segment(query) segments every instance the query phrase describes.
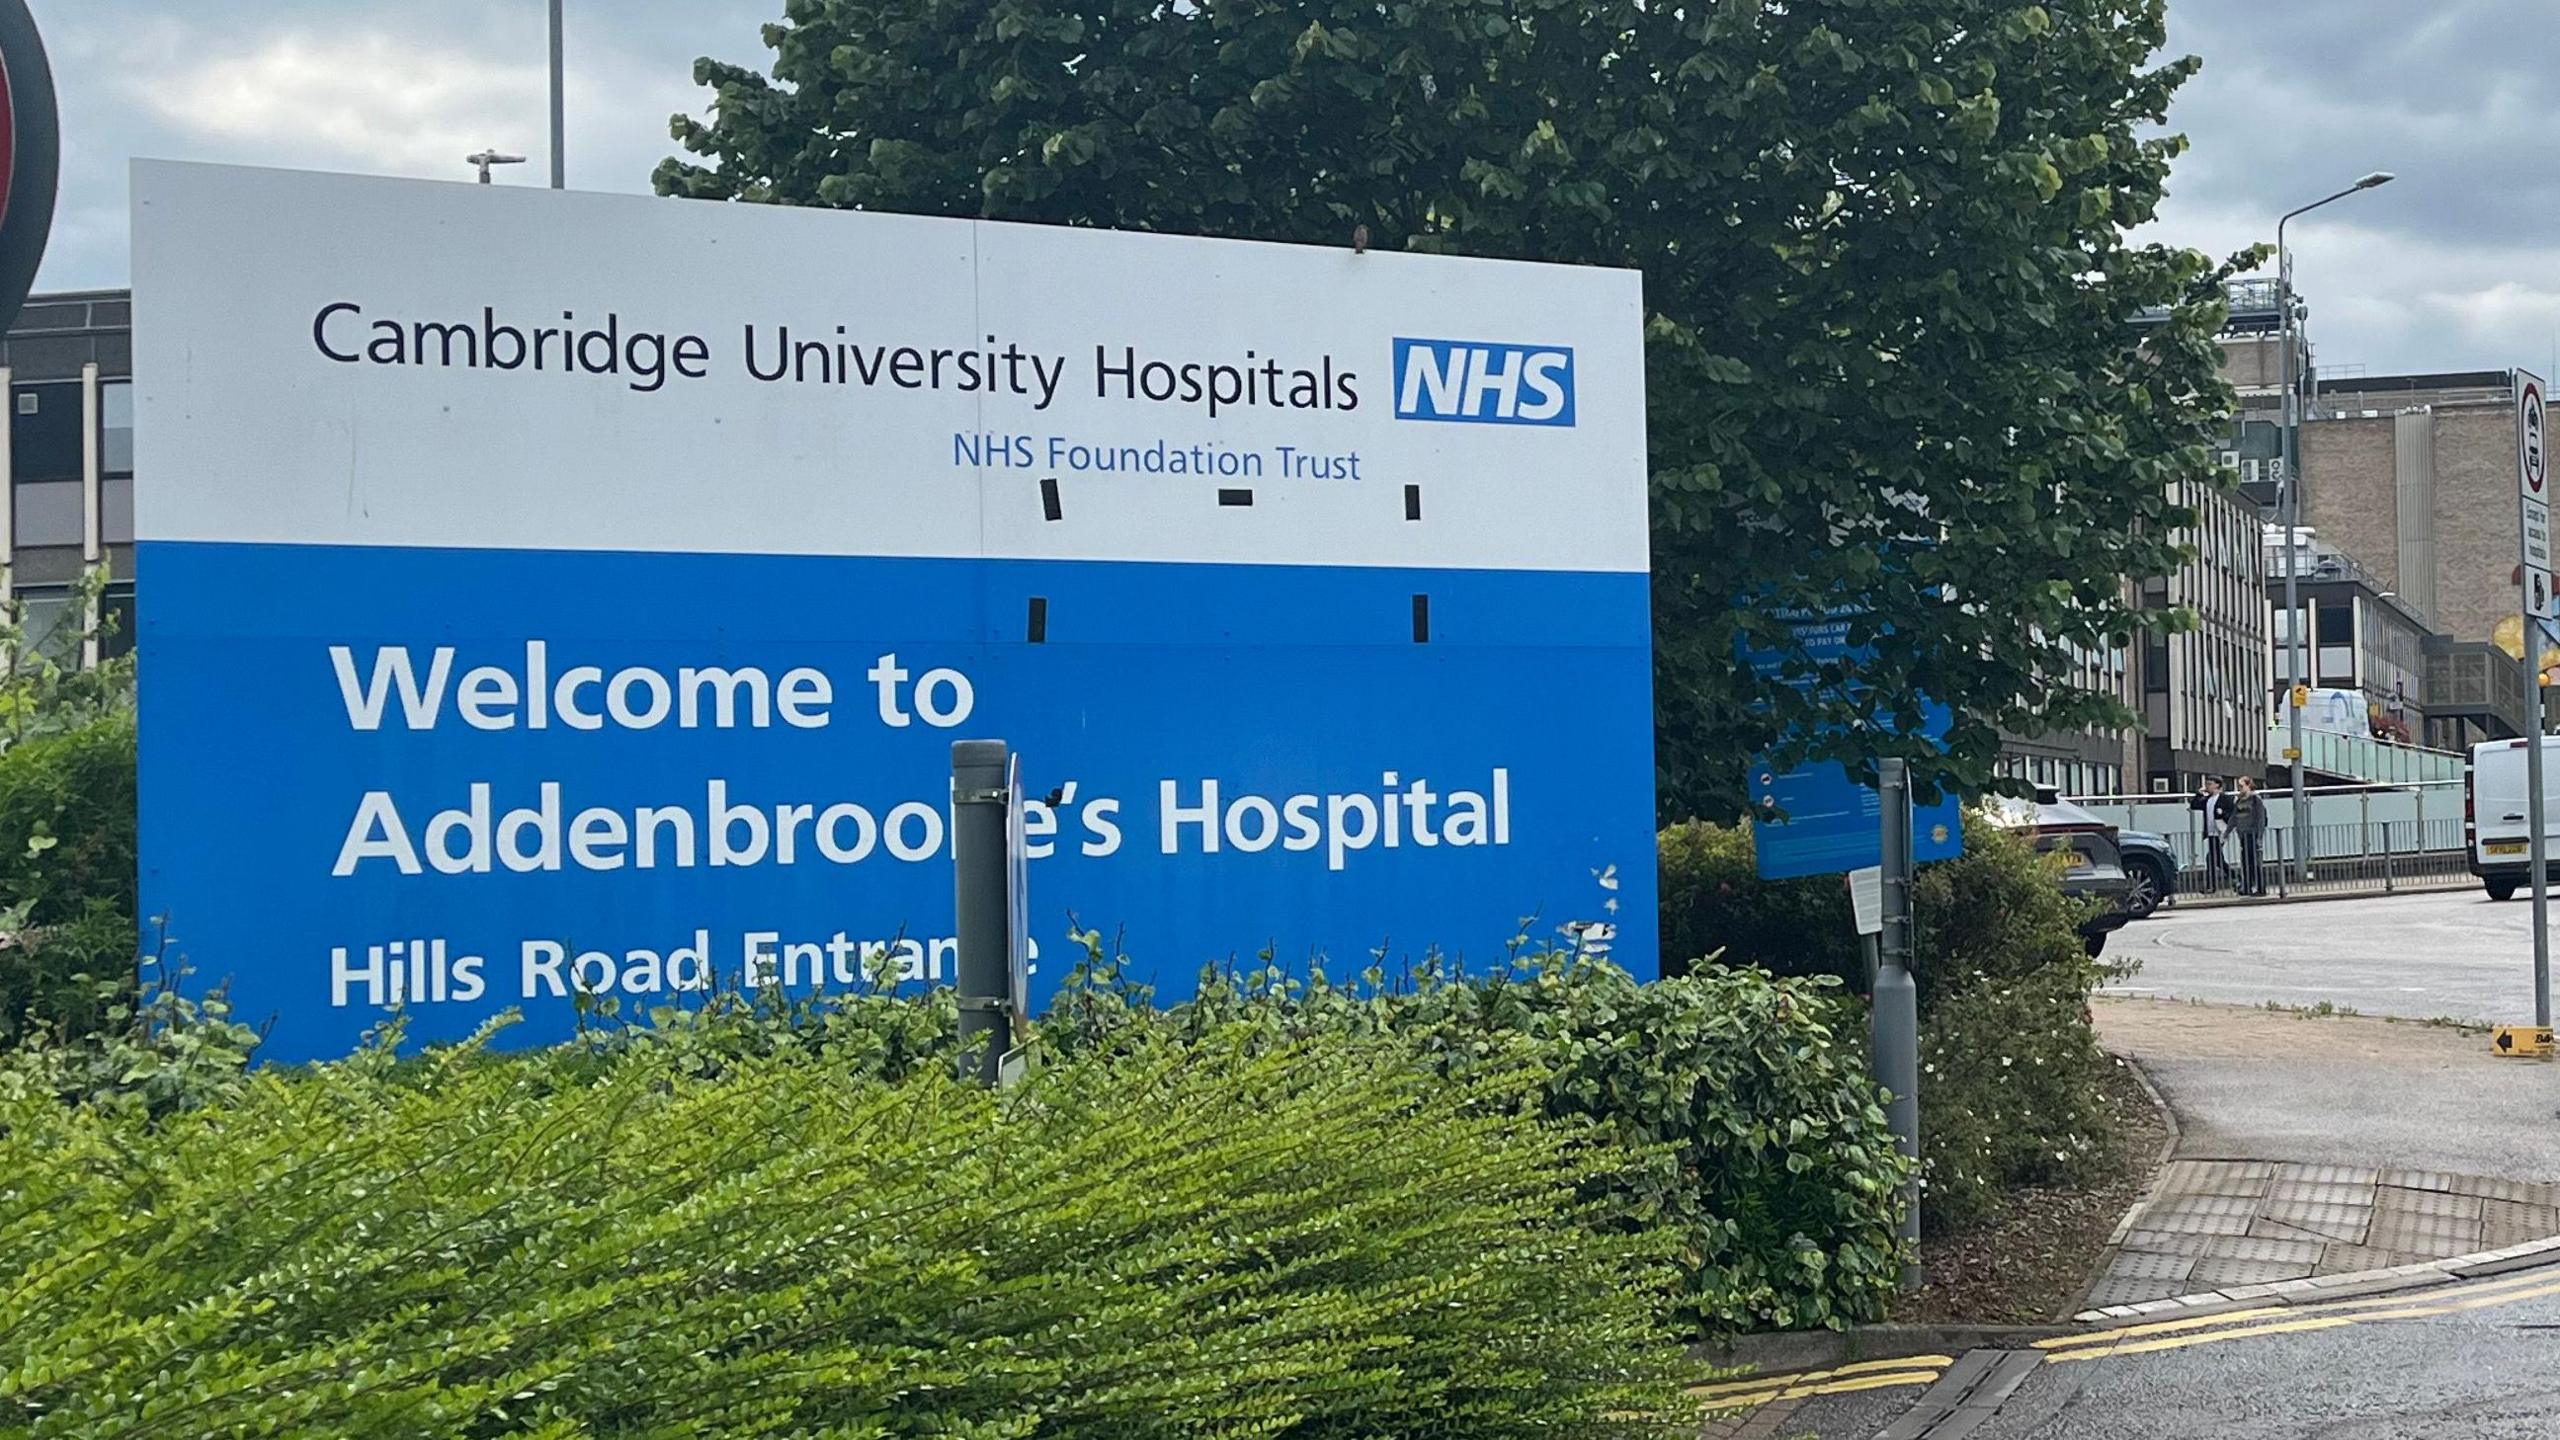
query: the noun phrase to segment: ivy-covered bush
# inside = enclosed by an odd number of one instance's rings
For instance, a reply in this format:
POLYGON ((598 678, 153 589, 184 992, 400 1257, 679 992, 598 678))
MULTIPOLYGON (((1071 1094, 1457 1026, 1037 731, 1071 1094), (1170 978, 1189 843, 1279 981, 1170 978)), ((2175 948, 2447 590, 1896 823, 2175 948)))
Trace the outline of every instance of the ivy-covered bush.
MULTIPOLYGON (((2104 1064, 2086 1004, 2102 973, 2077 936, 2081 904, 2062 894, 2057 873, 2023 839, 1975 815, 1967 818, 1963 856, 1920 867, 1914 886, 1915 960, 1924 1066, 1921 1089, 1923 1220, 1933 1230, 1957 1230, 1983 1219, 2006 1188, 2082 1181, 2111 1153, 2114 1130, 2099 1087, 2104 1064)), ((1770 882, 1757 880, 1749 828, 1691 822, 1662 831, 1662 922, 1666 957, 1708 955, 1782 975, 1839 975, 1863 990, 1864 967, 1845 890, 1836 877, 1770 882)), ((1843 1022, 1863 1057, 1866 1021, 1843 1022)))
POLYGON ((110 1011, 131 1001, 138 948, 135 735, 133 715, 128 711, 93 719, 71 730, 31 738, 0 751, 0 1051, 18 1044, 33 1027, 65 1035, 84 1033, 108 1021, 110 1011))
POLYGON ((1694 1435, 1681 1347, 1658 1327, 1672 1273, 1669 1232, 1605 1227, 1587 1192, 1621 1157, 1580 1129, 1538 1119, 1536 1070, 1490 1063, 1454 1079, 1424 1073, 1396 1049, 1345 1037, 1276 1046, 1222 1031, 1185 1046, 1143 1034, 1062 1063, 1000 1095, 957 1084, 931 1065, 885 1083, 839 1055, 789 1045, 696 1071, 662 1048, 490 1057, 466 1050, 393 1066, 376 1054, 305 1070, 260 1072, 230 1101, 159 1116, 0 1092, 0 1435, 543 1436, 652 1434, 1032 1437, 1694 1435))

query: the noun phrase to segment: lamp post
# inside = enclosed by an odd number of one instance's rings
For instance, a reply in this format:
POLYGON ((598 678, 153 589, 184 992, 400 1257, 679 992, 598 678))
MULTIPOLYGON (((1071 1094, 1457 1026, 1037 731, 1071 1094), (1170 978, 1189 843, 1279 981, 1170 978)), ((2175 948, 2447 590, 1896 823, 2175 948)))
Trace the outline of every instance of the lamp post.
POLYGON ((2283 214, 2278 225, 2278 269, 2281 334, 2283 483, 2280 498, 2284 536, 2283 546, 2290 682, 2287 689, 2292 827, 2295 833, 2288 860, 2295 886, 2307 880, 2308 811, 2304 787, 2301 688, 2309 683, 2298 589, 2297 531, 2300 507, 2300 389, 2296 355, 2297 321, 2291 283, 2286 228, 2291 220, 2354 194, 2386 184, 2396 177, 2389 171, 2376 171, 2357 180, 2350 187, 2283 214))
POLYGON ((564 0, 549 0, 549 93, 550 115, 550 188, 561 189, 565 183, 565 151, 564 130, 565 108, 564 59, 564 0))
POLYGON ((492 184, 492 167, 497 166, 524 163, 525 156, 508 154, 491 149, 485 149, 464 157, 466 162, 477 167, 478 183, 485 185, 492 184))

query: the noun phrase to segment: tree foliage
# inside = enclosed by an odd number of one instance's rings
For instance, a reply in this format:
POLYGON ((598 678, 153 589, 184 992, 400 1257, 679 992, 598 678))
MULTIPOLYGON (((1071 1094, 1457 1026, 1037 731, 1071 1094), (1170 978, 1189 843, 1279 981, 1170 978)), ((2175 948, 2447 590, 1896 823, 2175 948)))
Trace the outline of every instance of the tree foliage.
POLYGON ((1944 755, 1926 740, 1891 741, 1934 779, 1983 787, 2003 727, 2030 731, 2128 719, 2108 694, 2072 682, 2074 658, 2172 620, 2134 608, 2127 582, 2174 566, 2180 481, 2221 484, 2208 442, 2228 410, 2214 348, 2222 271, 2194 252, 2127 241, 2154 212, 2182 139, 2150 132, 2197 61, 2156 62, 2166 0, 1708 0, 1678 7, 1619 0, 1003 0, 791 0, 765 34, 771 71, 703 59, 711 119, 673 124, 692 160, 664 161, 655 183, 666 194, 1339 244, 1364 225, 1379 246, 1641 268, 1647 299, 1660 757, 1666 814, 1732 812, 1744 755, 1776 742, 1862 755, 1880 748, 1867 726, 1915 727, 1920 695, 1948 700, 1957 718, 1944 755), (1735 670, 1737 636, 1793 644, 1766 615, 1788 605, 1854 608, 1878 649, 1854 692, 1830 674, 1798 694, 1735 670))

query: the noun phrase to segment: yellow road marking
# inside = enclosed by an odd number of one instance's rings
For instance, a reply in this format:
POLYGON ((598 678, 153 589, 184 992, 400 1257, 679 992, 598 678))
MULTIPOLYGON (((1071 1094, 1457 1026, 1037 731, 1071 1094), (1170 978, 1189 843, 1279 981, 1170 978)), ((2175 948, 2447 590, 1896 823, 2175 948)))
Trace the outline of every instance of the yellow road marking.
POLYGON ((2298 1306, 2265 1306, 2089 1331, 2032 1342, 2035 1348, 2049 1350, 2075 1349, 2133 1338, 2229 1325, 2280 1314, 2304 1316, 2405 1306, 2419 1299, 2433 1303, 2508 1292, 2548 1283, 2548 1275, 2538 1271, 2525 1274, 2464 1283, 2427 1290, 2298 1306))
POLYGON ((2288 1307, 2270 1306, 2074 1334, 2034 1341, 2034 1348, 2056 1350, 2108 1343, 2117 1340, 2229 1324, 2288 1312, 2288 1307))
POLYGON ((1786 1392, 1786 1399, 1805 1395, 1822 1395, 1907 1386, 1923 1386, 1935 1383, 1942 1375, 1936 1369, 1902 1374, 1886 1374, 1834 1381, 1808 1387, 1795 1387, 1786 1392))
POLYGON ((1942 1355, 1922 1355, 1894 1359, 1858 1362, 1823 1370, 1766 1374, 1691 1388, 1690 1394, 1708 1396, 1730 1393, 1755 1392, 1824 1380, 1879 1372, 1942 1368, 1953 1363, 1953 1357, 1942 1355))
POLYGON ((2432 1288, 2350 1300, 2335 1301, 2297 1308, 2312 1313, 2397 1307, 2421 1298, 2431 1302, 2513 1291, 2548 1283, 2550 1276, 2548 1270, 2536 1269, 2519 1274, 2432 1288))
POLYGON ((1802 1380, 1780 1384, 1767 1384, 1743 1392, 1714 1394, 1701 1397, 1711 1408, 1738 1409, 1753 1407, 1781 1399, 1794 1399, 1888 1388, 1931 1385, 1941 1378, 1940 1370, 1932 1368, 1900 1373, 1890 1372, 1808 1382, 1802 1380))
MULTIPOLYGON (((2382 1320, 2426 1318, 2498 1306, 2560 1293, 2560 1282, 2484 1287, 2435 1303, 2409 1303, 2405 1298, 2380 1300, 2384 1308, 2358 1307, 2357 1313, 2333 1313, 2297 1320, 2189 1335, 2179 1335, 2049 1354, 2048 1363, 2147 1353, 2258 1336, 2323 1330, 2382 1320)), ((2337 1308, 2345 1309, 2350 1302, 2338 1302, 2337 1308)))
POLYGON ((2098 1346, 2080 1350, 2048 1354, 2048 1364, 2154 1352, 2209 1343, 2268 1335, 2310 1331, 2348 1326, 2358 1323, 2358 1316, 2327 1316, 2193 1335, 2170 1336, 2112 1346, 2098 1346))

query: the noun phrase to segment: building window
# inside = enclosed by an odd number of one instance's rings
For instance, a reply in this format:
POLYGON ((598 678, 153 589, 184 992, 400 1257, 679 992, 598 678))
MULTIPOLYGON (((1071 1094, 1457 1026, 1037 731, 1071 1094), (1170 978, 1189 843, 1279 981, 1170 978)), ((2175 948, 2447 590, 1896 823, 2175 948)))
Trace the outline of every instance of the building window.
POLYGON ((73 596, 68 587, 30 587, 19 591, 20 622, 27 646, 63 665, 74 665, 80 660, 81 627, 73 596))
POLYGON ((13 420, 13 474, 20 483, 81 479, 83 474, 82 389, 77 381, 19 384, 13 420))
POLYGON ((133 542, 134 534, 133 512, 134 480, 129 477, 103 479, 101 483, 101 542, 108 545, 125 545, 133 542))
POLYGON ((134 589, 130 581, 108 585, 100 601, 101 620, 100 651, 102 658, 112 659, 129 653, 134 649, 136 638, 136 619, 134 589))
POLYGON ((102 472, 110 476, 129 476, 133 473, 134 427, 134 401, 132 384, 129 380, 103 383, 100 391, 102 423, 102 472))
POLYGON ((2316 672, 2321 684, 2331 686, 2354 686, 2357 682, 2357 663, 2353 611, 2349 605, 2323 603, 2317 607, 2314 632, 2318 648, 2316 672))
POLYGON ((14 540, 19 547, 65 546, 76 547, 83 545, 84 506, 83 487, 77 480, 49 480, 37 483, 22 483, 15 487, 14 540))

